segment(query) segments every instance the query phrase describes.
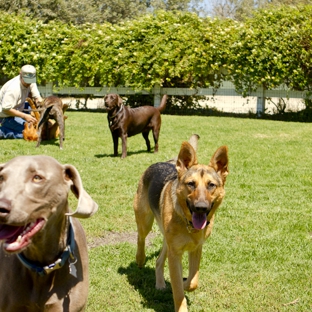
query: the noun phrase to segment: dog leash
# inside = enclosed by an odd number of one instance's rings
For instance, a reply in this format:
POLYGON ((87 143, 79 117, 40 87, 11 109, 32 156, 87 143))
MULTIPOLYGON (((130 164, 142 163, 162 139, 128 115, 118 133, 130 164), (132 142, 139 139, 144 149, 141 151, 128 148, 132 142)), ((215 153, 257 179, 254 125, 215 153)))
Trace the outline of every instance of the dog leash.
POLYGON ((36 265, 30 261, 21 253, 17 254, 18 259, 20 260, 23 265, 32 271, 37 273, 40 276, 45 276, 54 271, 61 268, 65 265, 66 261, 69 260, 70 274, 76 277, 76 268, 74 264, 76 263, 77 259, 74 254, 75 247, 76 247, 73 228, 71 218, 69 218, 69 228, 67 240, 67 245, 60 257, 53 263, 46 266, 41 267, 36 265))

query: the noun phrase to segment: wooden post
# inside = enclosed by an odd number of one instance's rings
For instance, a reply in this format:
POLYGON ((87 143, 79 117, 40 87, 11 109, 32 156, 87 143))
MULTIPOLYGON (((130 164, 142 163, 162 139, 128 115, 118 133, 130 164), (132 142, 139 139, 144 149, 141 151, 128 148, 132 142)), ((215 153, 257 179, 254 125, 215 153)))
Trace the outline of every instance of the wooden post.
POLYGON ((265 89, 262 85, 261 90, 261 94, 262 92, 261 96, 258 96, 257 98, 257 102, 256 113, 259 118, 263 113, 264 115, 265 109, 265 89))
POLYGON ((156 84, 153 89, 152 93, 154 94, 154 107, 158 107, 160 105, 161 99, 161 89, 159 84, 156 84))

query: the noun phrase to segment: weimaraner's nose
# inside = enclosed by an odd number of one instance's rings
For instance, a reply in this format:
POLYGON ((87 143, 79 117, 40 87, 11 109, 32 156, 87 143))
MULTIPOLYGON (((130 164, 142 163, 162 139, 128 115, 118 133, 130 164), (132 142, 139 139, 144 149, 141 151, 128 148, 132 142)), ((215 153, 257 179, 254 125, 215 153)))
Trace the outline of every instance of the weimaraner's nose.
POLYGON ((11 201, 8 200, 4 198, 0 198, 0 220, 4 218, 10 213, 11 209, 11 201))

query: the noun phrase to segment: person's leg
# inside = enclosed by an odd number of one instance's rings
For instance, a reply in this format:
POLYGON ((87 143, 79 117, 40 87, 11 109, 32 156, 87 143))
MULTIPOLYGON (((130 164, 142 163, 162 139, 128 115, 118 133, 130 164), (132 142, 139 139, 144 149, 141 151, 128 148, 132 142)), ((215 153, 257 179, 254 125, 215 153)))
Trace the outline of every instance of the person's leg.
POLYGON ((4 119, 2 122, 2 126, 0 128, 0 138, 5 139, 22 139, 23 137, 23 133, 25 120, 19 117, 9 117, 4 119))

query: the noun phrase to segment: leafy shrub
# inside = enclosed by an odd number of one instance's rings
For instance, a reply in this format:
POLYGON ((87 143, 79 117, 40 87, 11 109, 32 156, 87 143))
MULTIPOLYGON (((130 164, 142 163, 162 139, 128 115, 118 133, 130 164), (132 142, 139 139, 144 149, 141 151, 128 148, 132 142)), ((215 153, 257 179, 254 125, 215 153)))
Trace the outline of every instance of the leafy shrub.
POLYGON ((159 11, 155 14, 144 15, 139 18, 114 25, 108 23, 102 24, 87 24, 76 26, 54 21, 47 24, 24 16, 4 13, 0 15, 0 23, 2 31, 0 35, 0 76, 9 78, 15 76, 23 64, 30 63, 37 67, 39 83, 53 82, 57 86, 73 86, 77 87, 96 86, 127 86, 137 90, 151 90, 156 84, 165 87, 185 87, 189 88, 210 87, 217 89, 224 80, 231 80, 238 91, 245 95, 261 86, 269 90, 283 84, 294 90, 310 90, 312 81, 311 45, 312 31, 312 5, 298 8, 284 7, 277 9, 259 11, 251 18, 239 23, 232 20, 224 20, 203 18, 188 12, 171 12, 159 11))

